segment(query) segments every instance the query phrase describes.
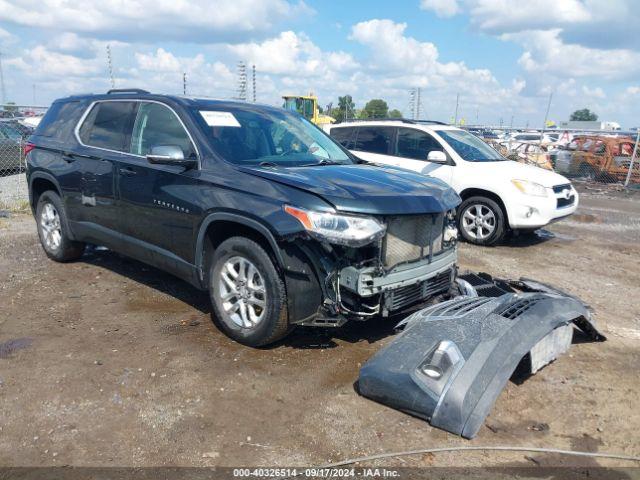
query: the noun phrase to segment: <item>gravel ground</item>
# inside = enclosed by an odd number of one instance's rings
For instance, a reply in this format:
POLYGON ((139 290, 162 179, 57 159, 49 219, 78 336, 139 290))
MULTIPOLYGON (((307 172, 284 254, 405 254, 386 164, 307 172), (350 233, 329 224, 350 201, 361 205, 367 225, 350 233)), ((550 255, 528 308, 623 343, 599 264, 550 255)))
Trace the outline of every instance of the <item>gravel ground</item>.
POLYGON ((28 197, 28 191, 25 174, 21 173, 16 175, 0 176, 0 208, 8 208, 12 209, 16 208, 20 208, 23 203, 27 201, 28 197))
MULTIPOLYGON (((319 464, 360 455, 429 447, 495 445, 527 445, 640 455, 640 381, 640 196, 585 192, 578 214, 535 235, 516 237, 501 247, 487 248, 461 245, 460 267, 513 277, 526 276, 545 281, 578 295, 594 307, 597 320, 610 339, 605 343, 576 343, 569 353, 523 383, 509 382, 476 439, 471 442, 432 428, 426 423, 358 396, 353 387, 360 366, 389 339, 392 323, 387 321, 353 324, 336 331, 300 330, 274 348, 255 350, 231 342, 212 325, 207 295, 168 275, 106 250, 92 250, 79 262, 63 265, 50 262, 39 247, 33 218, 22 214, 0 220, 0 466, 227 466, 250 465, 282 466, 319 464)), ((377 464, 401 466, 449 466, 624 465, 620 462, 535 454, 477 453, 463 455, 450 453, 385 460, 377 464)))

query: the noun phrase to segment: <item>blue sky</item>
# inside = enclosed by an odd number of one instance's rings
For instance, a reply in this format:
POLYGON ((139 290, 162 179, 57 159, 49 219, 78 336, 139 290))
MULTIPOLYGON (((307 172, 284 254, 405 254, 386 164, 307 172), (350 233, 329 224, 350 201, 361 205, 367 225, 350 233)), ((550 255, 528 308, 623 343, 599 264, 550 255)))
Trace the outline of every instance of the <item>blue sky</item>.
POLYGON ((163 93, 182 93, 182 71, 187 73, 189 94, 226 98, 236 95, 236 64, 241 60, 257 66, 257 101, 279 105, 281 94, 315 92, 323 105, 337 102, 338 95, 351 94, 360 108, 371 98, 382 98, 409 116, 409 89, 421 87, 421 109, 431 118, 449 121, 454 113, 456 94, 460 94, 460 117, 472 122, 499 123, 540 126, 548 97, 552 93, 551 119, 565 120, 573 110, 586 107, 597 112, 602 120, 617 121, 624 126, 640 126, 640 36, 636 33, 640 12, 634 0, 406 0, 390 1, 242 0, 100 0, 0 0, 0 36, 7 100, 32 104, 34 91, 38 105, 72 93, 103 91, 110 88, 105 47, 111 46, 116 86, 135 86, 163 93))

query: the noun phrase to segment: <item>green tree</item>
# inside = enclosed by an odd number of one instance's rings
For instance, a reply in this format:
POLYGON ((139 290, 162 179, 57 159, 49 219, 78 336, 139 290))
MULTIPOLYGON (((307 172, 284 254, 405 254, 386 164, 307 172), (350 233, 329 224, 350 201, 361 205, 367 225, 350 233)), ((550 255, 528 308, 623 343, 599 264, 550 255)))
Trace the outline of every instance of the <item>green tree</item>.
POLYGON ((586 108, 583 109, 577 110, 572 113, 570 117, 570 121, 598 121, 598 115, 586 108))
POLYGON ((355 104, 352 99, 351 95, 347 95, 338 97, 338 106, 331 109, 329 113, 331 117, 335 118, 338 123, 346 120, 347 119, 353 119, 355 116, 355 104))
POLYGON ((401 118, 403 117, 402 112, 401 112, 397 109, 393 109, 388 112, 388 117, 391 118, 401 118))
POLYGON ((361 113, 362 118, 368 118, 372 119, 377 118, 384 118, 388 117, 389 112, 387 103, 381 99, 372 99, 366 104, 361 113))

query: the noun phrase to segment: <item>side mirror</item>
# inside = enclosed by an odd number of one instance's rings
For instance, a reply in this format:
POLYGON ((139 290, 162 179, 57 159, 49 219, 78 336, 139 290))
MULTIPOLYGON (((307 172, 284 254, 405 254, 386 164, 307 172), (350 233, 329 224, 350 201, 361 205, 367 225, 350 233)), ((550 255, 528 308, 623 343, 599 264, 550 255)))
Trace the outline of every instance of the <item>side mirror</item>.
POLYGON ((446 154, 442 151, 437 150, 433 150, 429 152, 427 157, 427 161, 435 163, 447 163, 447 158, 446 154))
POLYGON ((171 165, 182 166, 186 168, 190 168, 196 164, 196 160, 185 159, 183 151, 181 147, 174 145, 160 145, 152 147, 150 151, 146 156, 147 160, 152 164, 171 165))

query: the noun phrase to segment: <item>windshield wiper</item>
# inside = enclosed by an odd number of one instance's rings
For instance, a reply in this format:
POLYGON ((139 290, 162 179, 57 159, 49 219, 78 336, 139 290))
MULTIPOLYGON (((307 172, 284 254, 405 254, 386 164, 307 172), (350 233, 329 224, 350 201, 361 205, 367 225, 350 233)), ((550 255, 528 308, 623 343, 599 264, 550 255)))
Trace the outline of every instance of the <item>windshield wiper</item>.
POLYGON ((279 165, 273 162, 267 161, 263 161, 258 164, 258 165, 262 167, 275 168, 277 168, 279 165))
POLYGON ((315 163, 307 164, 303 164, 299 166, 301 167, 319 166, 330 165, 340 165, 344 164, 342 162, 338 162, 326 159, 323 159, 315 163))

